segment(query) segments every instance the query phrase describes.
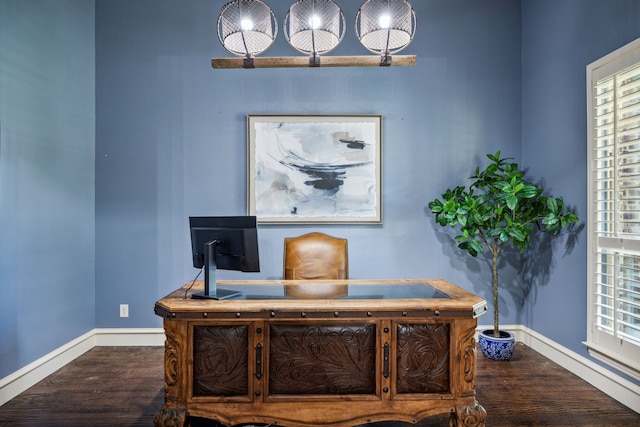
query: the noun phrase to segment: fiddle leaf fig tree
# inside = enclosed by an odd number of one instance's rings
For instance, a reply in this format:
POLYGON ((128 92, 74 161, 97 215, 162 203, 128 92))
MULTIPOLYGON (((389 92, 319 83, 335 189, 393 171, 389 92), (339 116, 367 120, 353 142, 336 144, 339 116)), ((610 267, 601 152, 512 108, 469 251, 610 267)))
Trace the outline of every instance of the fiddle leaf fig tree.
POLYGON ((459 227, 460 234, 455 238, 459 247, 475 257, 486 248, 490 251, 492 259, 494 318, 494 336, 500 337, 499 326, 498 289, 498 262, 502 249, 510 243, 522 252, 528 247, 532 233, 536 230, 556 234, 568 225, 578 221, 578 217, 566 209, 563 199, 544 196, 543 189, 525 180, 524 172, 520 170, 517 163, 513 163, 507 158, 501 158, 501 151, 486 156, 492 161, 483 171, 476 167, 474 175, 469 178, 473 180, 469 187, 459 186, 445 191, 440 199, 433 200, 428 205, 438 224, 444 226, 459 227))

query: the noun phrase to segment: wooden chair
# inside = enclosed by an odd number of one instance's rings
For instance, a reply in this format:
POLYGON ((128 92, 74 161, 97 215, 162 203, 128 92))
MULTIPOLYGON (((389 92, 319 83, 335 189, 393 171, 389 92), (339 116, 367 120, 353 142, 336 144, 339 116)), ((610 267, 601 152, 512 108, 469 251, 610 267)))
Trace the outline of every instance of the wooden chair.
MULTIPOLYGON (((312 232, 301 236, 284 239, 284 272, 283 276, 285 280, 301 280, 308 281, 331 280, 345 280, 349 278, 348 267, 348 239, 334 237, 320 232, 312 232)), ((341 296, 347 296, 347 284, 316 283, 289 285, 285 288, 285 295, 289 297, 302 298, 321 298, 341 296)))

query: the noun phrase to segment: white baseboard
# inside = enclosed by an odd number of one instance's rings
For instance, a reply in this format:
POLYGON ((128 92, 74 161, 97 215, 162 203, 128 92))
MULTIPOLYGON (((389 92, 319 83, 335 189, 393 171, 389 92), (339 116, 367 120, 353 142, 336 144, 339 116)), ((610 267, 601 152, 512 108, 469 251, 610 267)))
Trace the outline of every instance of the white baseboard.
MULTIPOLYGON (((94 347, 99 346, 163 346, 165 337, 163 328, 135 329, 131 328, 113 329, 102 328, 90 331, 4 378, 0 379, 0 405, 2 405, 94 347)), ((633 410, 640 413, 640 387, 561 345, 522 325, 505 325, 502 329, 515 333, 516 339, 589 383, 633 410)), ((480 325, 477 330, 492 329, 492 326, 480 325)))
POLYGON ((136 329, 128 328, 112 329, 102 328, 100 329, 95 329, 96 346, 163 346, 165 339, 164 328, 142 328, 136 329))
MULTIPOLYGON (((569 371, 636 412, 640 413, 640 387, 609 370, 563 346, 551 340, 524 325, 503 325, 500 329, 514 333, 517 341, 522 343, 569 371)), ((477 330, 493 329, 493 326, 483 325, 477 327, 477 330)))
POLYGON ((31 363, 15 372, 0 380, 0 405, 2 405, 43 379, 83 354, 95 346, 95 335, 94 331, 90 331, 31 363))
POLYGON ((4 404, 37 383, 91 349, 97 346, 162 346, 164 342, 164 330, 160 328, 139 329, 128 328, 124 329, 95 329, 88 332, 0 380, 0 406, 4 404))

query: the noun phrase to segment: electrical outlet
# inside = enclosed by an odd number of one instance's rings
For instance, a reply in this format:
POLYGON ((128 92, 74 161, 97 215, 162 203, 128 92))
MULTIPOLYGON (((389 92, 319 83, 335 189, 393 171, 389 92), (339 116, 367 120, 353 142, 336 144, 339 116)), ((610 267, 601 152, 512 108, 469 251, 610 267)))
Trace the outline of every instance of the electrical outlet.
POLYGON ((120 304, 120 317, 129 317, 129 308, 128 304, 120 304))

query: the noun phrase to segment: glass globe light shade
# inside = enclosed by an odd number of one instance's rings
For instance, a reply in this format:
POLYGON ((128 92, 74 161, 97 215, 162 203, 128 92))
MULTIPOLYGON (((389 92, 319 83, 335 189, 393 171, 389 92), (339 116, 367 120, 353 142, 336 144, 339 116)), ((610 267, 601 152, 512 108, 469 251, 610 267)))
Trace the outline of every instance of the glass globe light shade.
POLYGON ((342 41, 345 31, 345 18, 339 6, 333 0, 297 0, 289 9, 284 20, 283 29, 286 39, 292 47, 300 52, 314 56, 330 52, 342 41))
POLYGON ((396 53, 405 48, 413 39, 416 27, 416 18, 415 13, 409 1, 403 0, 367 0, 360 8, 356 15, 356 34, 362 45, 371 52, 385 56, 396 53))
POLYGON ((234 0, 224 5, 221 9, 217 24, 219 40, 225 49, 233 54, 248 58, 258 55, 268 49, 273 43, 277 34, 277 22, 271 8, 261 0, 234 0))

